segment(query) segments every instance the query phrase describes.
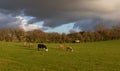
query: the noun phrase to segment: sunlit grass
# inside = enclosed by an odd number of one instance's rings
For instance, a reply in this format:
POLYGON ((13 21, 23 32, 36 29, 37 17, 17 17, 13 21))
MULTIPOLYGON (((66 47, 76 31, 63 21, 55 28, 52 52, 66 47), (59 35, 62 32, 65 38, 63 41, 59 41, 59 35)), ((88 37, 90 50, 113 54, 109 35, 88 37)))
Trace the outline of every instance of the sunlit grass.
POLYGON ((49 50, 48 52, 42 51, 37 51, 37 44, 35 44, 35 48, 24 47, 20 44, 22 43, 4 42, 0 42, 0 71, 120 71, 120 40, 116 40, 112 41, 105 41, 101 42, 83 43, 78 43, 72 44, 74 43, 62 44, 66 47, 67 46, 72 46, 74 50, 74 52, 66 52, 66 50, 59 50, 58 47, 61 44, 56 44, 52 43, 46 44, 49 50))

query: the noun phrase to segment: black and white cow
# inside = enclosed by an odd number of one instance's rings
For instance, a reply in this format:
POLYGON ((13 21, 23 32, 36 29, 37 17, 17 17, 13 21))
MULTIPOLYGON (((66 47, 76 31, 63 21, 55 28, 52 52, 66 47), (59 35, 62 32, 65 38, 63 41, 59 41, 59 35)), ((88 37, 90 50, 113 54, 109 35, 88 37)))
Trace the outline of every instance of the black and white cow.
POLYGON ((38 50, 41 49, 47 51, 48 51, 48 47, 47 49, 46 45, 42 44, 38 44, 38 50))

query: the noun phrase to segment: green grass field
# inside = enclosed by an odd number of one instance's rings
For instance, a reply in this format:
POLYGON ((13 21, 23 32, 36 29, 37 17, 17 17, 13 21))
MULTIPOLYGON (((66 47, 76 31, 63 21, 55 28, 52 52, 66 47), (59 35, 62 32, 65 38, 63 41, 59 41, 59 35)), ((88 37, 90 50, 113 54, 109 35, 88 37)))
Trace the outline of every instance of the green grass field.
POLYGON ((22 43, 4 42, 0 42, 0 71, 120 71, 120 40, 114 40, 112 41, 95 42, 89 43, 74 43, 76 44, 71 43, 67 44, 63 44, 66 46, 72 46, 74 50, 74 52, 66 52, 66 50, 59 50, 58 48, 59 44, 45 44, 48 46, 49 50, 48 52, 42 51, 37 51, 37 43, 35 48, 24 47, 20 44, 22 43))

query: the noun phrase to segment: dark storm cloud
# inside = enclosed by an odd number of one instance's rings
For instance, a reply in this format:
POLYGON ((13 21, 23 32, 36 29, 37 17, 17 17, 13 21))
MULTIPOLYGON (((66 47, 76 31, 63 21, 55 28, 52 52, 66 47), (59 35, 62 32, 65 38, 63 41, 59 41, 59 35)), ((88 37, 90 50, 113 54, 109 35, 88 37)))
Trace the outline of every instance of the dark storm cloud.
POLYGON ((17 21, 19 20, 10 14, 2 13, 0 13, 0 26, 1 28, 12 27, 18 27, 18 23, 20 23, 20 21, 17 21))
POLYGON ((23 10, 25 15, 30 16, 32 16, 36 18, 37 19, 33 19, 30 21, 29 22, 33 23, 39 21, 43 21, 45 22, 44 26, 55 27, 66 23, 73 22, 83 19, 90 18, 94 18, 98 17, 109 20, 119 20, 120 17, 116 17, 119 15, 120 15, 120 10, 118 8, 120 5, 120 1, 118 0, 0 0, 0 9, 6 10, 8 12, 12 12, 12 14, 16 14, 19 12, 17 11, 23 10))
POLYGON ((101 19, 97 18, 99 19, 89 19, 78 21, 75 23, 73 27, 74 29, 77 28, 81 29, 83 31, 92 31, 97 30, 98 25, 103 24, 101 25, 105 25, 103 26, 109 29, 114 27, 112 26, 114 26, 118 24, 117 22, 109 21, 108 21, 101 19))

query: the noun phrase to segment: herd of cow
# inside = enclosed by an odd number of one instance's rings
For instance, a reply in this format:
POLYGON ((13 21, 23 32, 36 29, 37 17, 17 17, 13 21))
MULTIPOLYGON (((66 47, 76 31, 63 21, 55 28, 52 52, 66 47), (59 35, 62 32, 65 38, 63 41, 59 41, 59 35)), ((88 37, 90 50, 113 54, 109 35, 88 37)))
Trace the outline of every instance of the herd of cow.
MULTIPOLYGON (((43 50, 48 51, 48 49, 46 45, 44 44, 38 44, 37 47, 38 51, 41 50, 42 50, 45 51, 43 50)), ((32 43, 30 43, 24 42, 23 45, 24 46, 26 47, 27 46, 34 48, 34 44, 32 43)), ((69 46, 67 47, 66 47, 66 51, 71 52, 73 52, 73 48, 69 46)), ((57 47, 59 48, 57 49, 64 50, 65 48, 63 45, 61 45, 57 47)))

